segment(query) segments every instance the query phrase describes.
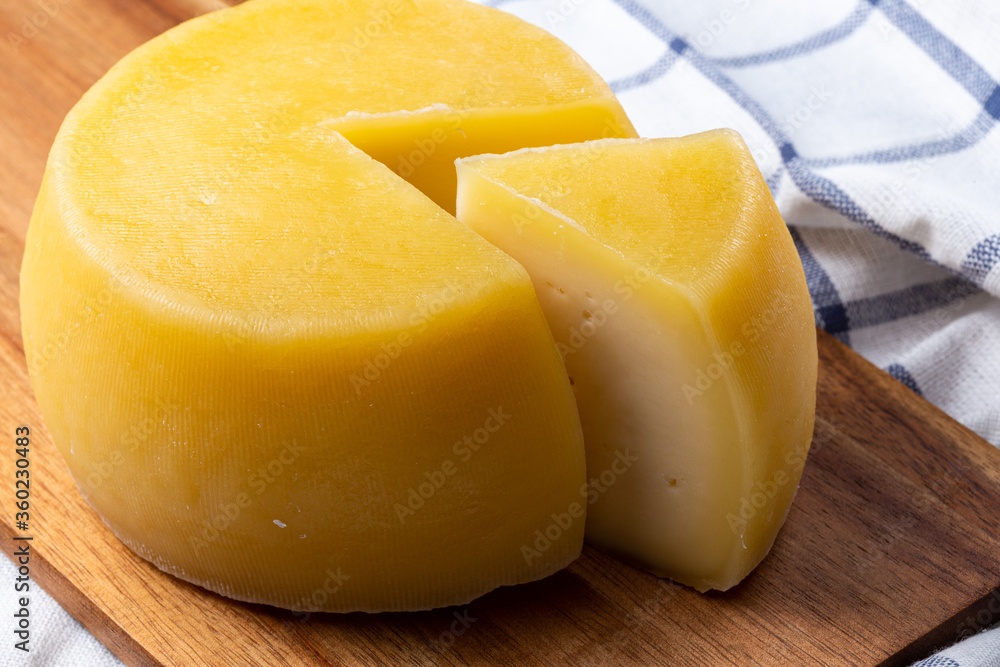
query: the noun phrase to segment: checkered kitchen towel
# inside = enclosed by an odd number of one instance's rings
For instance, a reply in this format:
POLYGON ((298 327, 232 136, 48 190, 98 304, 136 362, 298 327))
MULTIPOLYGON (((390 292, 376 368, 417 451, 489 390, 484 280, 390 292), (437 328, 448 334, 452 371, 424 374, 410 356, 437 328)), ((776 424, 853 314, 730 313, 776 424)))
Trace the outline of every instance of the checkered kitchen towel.
MULTIPOLYGON (((741 132, 751 148, 791 229, 806 271, 819 325, 996 445, 1000 446, 1000 247, 1000 3, 995 0, 835 0, 813 3, 783 0, 487 0, 555 33, 578 51, 609 81, 641 134, 650 137, 683 135, 725 125, 741 132)), ((32 665, 104 665, 118 662, 49 599, 38 600, 37 613, 52 615, 52 622, 37 625, 60 635, 39 643, 56 652, 36 655, 32 665)), ((1000 666, 1000 630, 981 634, 919 664, 926 667, 1000 666)), ((976 619, 984 626, 999 619, 976 619)))

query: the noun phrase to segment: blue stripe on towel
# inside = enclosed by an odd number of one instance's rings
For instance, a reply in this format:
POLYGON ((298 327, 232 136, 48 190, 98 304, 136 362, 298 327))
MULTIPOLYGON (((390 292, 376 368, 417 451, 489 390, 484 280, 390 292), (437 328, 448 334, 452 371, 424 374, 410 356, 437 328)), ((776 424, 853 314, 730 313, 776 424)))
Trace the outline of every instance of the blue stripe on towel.
POLYGON ((816 325, 830 333, 845 343, 849 343, 849 335, 850 325, 846 310, 835 286, 826 271, 813 256, 796 228, 788 227, 803 265, 808 287, 814 308, 816 325))
POLYGON ((923 393, 913 376, 905 367, 897 363, 893 363, 885 369, 887 373, 917 394, 923 397, 923 393))
POLYGON ((867 163, 887 163, 929 158, 961 151, 973 146, 989 134, 994 125, 994 119, 984 110, 968 126, 952 136, 932 141, 841 157, 831 157, 806 160, 808 166, 818 168, 867 163))
POLYGON ((678 56, 676 52, 668 48, 660 58, 652 65, 636 74, 610 82, 610 86, 615 95, 627 90, 644 85, 661 77, 668 72, 673 65, 678 60, 678 56))
POLYGON ((985 105, 996 93, 997 84, 985 69, 902 0, 868 0, 874 5, 898 28, 931 57, 979 102, 985 105))
POLYGON ((962 264, 963 270, 968 277, 981 285, 987 276, 1000 260, 1000 234, 995 234, 981 241, 972 248, 965 258, 962 264))
POLYGON ((916 315, 960 301, 974 294, 980 293, 980 289, 968 281, 958 277, 951 277, 940 281, 915 285, 893 292, 847 302, 845 308, 853 328, 874 326, 916 315))
POLYGON ((796 43, 765 52, 741 56, 718 58, 707 58, 710 62, 721 67, 749 67, 791 58, 814 51, 842 40, 854 33, 864 23, 872 11, 872 6, 868 0, 862 0, 848 16, 840 23, 818 34, 796 43))

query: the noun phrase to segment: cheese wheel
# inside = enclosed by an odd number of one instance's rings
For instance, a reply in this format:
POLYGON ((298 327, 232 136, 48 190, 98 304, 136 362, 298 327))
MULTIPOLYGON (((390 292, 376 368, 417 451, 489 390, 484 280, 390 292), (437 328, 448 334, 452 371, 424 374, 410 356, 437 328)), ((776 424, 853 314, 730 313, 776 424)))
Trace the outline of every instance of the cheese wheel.
POLYGON ((499 586, 538 579, 568 564, 582 549, 583 519, 575 518, 537 558, 526 558, 520 549, 579 497, 585 469, 579 421, 568 379, 525 270, 417 191, 402 175, 444 206, 454 202, 454 157, 481 150, 505 150, 539 141, 634 134, 620 107, 599 77, 559 40, 502 12, 454 0, 259 0, 182 24, 129 55, 92 88, 68 116, 55 141, 29 230, 21 276, 23 338, 33 387, 47 425, 87 500, 126 545, 169 573, 234 598, 301 610, 411 610, 463 603, 499 586))
POLYGON ((747 148, 736 132, 719 130, 677 139, 609 140, 468 158, 459 162, 458 217, 519 261, 531 276, 573 382, 584 431, 591 499, 587 520, 586 540, 645 568, 701 590, 727 590, 745 577, 766 556, 791 505, 810 443, 814 423, 817 353, 813 314, 804 274, 791 238, 747 148))

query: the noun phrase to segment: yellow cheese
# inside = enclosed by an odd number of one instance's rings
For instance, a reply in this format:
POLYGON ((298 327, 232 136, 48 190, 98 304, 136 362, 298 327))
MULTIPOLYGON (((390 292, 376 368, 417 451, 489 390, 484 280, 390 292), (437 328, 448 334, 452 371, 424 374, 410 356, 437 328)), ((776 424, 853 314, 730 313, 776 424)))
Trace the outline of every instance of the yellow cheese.
POLYGON ((746 147, 736 132, 720 130, 678 139, 610 140, 468 158, 459 162, 458 218, 518 260, 530 273, 573 382, 584 431, 590 492, 586 538, 596 546, 700 590, 729 588, 744 578, 768 552, 791 504, 810 442, 814 419, 817 354, 813 316, 802 268, 788 232, 746 147))
POLYGON ((445 206, 454 201, 454 158, 474 150, 505 150, 534 143, 634 133, 608 88, 580 58, 555 38, 500 11, 452 0, 260 0, 188 22, 143 46, 111 70, 69 114, 54 145, 29 230, 21 277, 23 335, 32 383, 47 425, 88 501, 126 545, 167 572, 237 599, 308 610, 408 610, 463 603, 498 586, 539 579, 571 562, 583 545, 582 507, 535 559, 521 551, 580 498, 585 471, 580 423, 565 371, 526 272, 392 171, 399 172, 445 206))

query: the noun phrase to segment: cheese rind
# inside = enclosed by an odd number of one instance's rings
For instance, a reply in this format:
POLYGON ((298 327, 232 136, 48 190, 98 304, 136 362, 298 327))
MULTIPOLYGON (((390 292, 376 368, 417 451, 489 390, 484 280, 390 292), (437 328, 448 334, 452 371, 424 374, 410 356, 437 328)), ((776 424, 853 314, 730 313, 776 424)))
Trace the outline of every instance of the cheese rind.
MULTIPOLYGON (((503 13, 462 2, 435 0, 387 4, 393 36, 355 51, 355 28, 366 29, 375 4, 314 0, 261 0, 184 24, 135 51, 103 78, 71 112, 56 138, 29 230, 21 276, 22 328, 32 385, 49 430, 88 501, 127 546, 168 572, 234 598, 305 611, 408 610, 464 603, 498 586, 542 578, 578 556, 584 521, 575 521, 539 556, 527 560, 520 549, 579 497, 585 470, 581 432, 571 387, 525 270, 335 131, 358 132, 393 115, 399 152, 423 133, 438 104, 467 113, 476 149, 489 145, 492 108, 504 133, 551 107, 627 124, 604 83, 560 42, 503 13), (470 100, 468 85, 480 74, 492 77, 492 91, 470 100), (400 112, 433 108, 408 124, 400 112), (483 37, 479 54, 468 54, 469 37, 483 37), (542 82, 529 73, 546 67, 555 74, 542 82)), ((592 137, 604 123, 587 121, 580 133, 592 137)))
POLYGON ((814 417, 817 355, 811 303, 794 244, 747 149, 736 133, 722 130, 676 139, 598 141, 469 158, 459 162, 458 218, 525 265, 534 283, 574 385, 586 442, 588 477, 603 489, 588 510, 587 541, 650 570, 702 590, 730 588, 744 578, 768 552, 791 504, 811 438, 814 417), (615 466, 616 453, 626 449, 635 463, 626 470, 615 466))

